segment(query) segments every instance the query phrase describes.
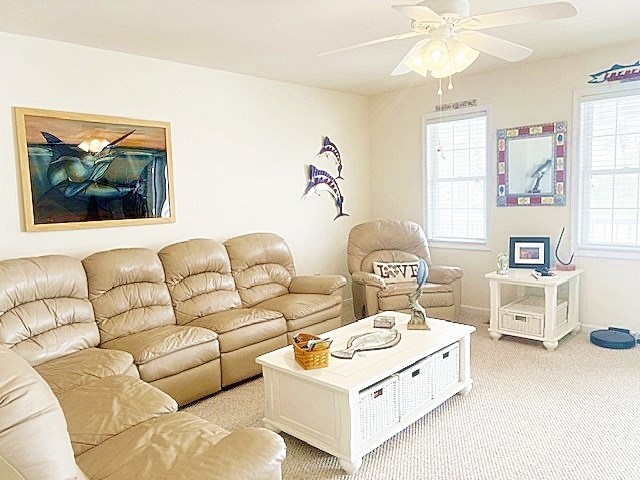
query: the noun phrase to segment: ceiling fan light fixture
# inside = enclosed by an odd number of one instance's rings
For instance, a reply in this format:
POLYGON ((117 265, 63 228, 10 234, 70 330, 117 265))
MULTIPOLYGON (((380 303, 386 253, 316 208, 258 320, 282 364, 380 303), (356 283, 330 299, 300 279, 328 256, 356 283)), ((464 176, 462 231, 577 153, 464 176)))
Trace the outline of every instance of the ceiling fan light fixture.
POLYGON ((452 74, 461 72, 470 66, 479 56, 479 51, 472 48, 462 43, 455 41, 451 49, 452 62, 454 66, 452 74))
POLYGON ((422 61, 429 71, 438 71, 448 66, 451 60, 450 50, 447 44, 441 40, 435 40, 428 43, 422 50, 422 61))
POLYGON ((404 63, 410 69, 421 76, 426 77, 428 73, 428 68, 423 59, 423 52, 421 48, 404 63))

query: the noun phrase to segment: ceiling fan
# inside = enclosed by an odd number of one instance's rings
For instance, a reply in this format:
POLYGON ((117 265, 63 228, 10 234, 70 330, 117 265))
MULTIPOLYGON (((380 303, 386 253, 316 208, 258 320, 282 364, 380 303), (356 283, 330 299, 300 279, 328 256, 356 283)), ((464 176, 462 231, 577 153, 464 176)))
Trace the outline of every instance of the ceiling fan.
POLYGON ((511 62, 523 60, 533 53, 531 49, 491 35, 480 32, 480 30, 503 26, 574 17, 578 12, 570 2, 558 2, 536 5, 474 16, 470 16, 469 0, 427 0, 414 5, 396 5, 391 7, 411 18, 411 32, 378 39, 346 47, 319 53, 318 55, 326 55, 389 41, 422 36, 427 36, 412 47, 396 67, 391 74, 400 75, 413 71, 426 77, 429 71, 434 78, 443 78, 462 71, 474 62, 480 51, 511 62))

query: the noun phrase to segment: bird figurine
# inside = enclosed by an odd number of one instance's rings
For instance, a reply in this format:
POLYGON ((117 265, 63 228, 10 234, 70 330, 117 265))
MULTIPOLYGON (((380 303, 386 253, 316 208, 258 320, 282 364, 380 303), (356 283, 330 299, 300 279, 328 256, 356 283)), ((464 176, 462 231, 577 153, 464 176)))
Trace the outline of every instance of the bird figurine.
POLYGON ((422 294, 422 288, 426 282, 428 274, 428 264, 422 259, 420 259, 417 274, 417 288, 415 292, 409 296, 409 301, 411 308, 411 318, 407 325, 407 329, 424 330, 430 330, 430 326, 427 322, 426 312, 420 301, 422 294))

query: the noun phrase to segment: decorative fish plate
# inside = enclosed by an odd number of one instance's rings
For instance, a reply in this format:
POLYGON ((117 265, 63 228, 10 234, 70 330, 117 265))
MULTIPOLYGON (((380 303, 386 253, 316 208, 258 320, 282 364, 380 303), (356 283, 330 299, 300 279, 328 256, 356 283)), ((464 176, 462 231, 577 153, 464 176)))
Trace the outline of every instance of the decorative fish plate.
POLYGON ((379 331, 371 332, 351 337, 347 343, 347 348, 343 350, 332 351, 331 355, 337 358, 348 359, 352 359, 357 351, 361 351, 383 349, 392 347, 398 344, 401 338, 401 333, 394 329, 386 331, 379 331))

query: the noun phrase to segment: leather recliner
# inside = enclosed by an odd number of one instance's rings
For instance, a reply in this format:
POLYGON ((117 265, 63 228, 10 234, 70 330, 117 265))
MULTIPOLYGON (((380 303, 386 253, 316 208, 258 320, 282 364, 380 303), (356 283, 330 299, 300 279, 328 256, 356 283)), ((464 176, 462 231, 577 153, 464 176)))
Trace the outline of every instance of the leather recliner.
POLYGON ((340 275, 297 276, 290 250, 284 239, 274 233, 253 233, 231 238, 224 243, 230 259, 232 274, 242 302, 242 306, 246 308, 254 307, 279 312, 284 316, 287 324, 287 337, 289 344, 298 332, 318 334, 337 328, 341 325, 342 294, 346 279, 340 275))
POLYGON ((387 283, 384 278, 374 272, 373 266, 374 262, 390 263, 399 262, 414 262, 422 258, 429 266, 427 282, 422 289, 421 305, 425 308, 428 316, 448 320, 457 320, 460 312, 462 270, 458 267, 432 265, 426 236, 421 226, 413 222, 394 220, 379 220, 361 224, 352 228, 348 237, 347 252, 348 268, 352 278, 353 307, 356 319, 367 317, 382 311, 410 312, 409 295, 415 292, 417 286, 415 281, 395 283, 387 283))
POLYGON ((43 376, 56 394, 83 384, 92 379, 109 375, 123 374, 139 377, 130 352, 99 349, 100 337, 95 320, 92 306, 88 299, 88 289, 86 275, 80 260, 62 255, 45 256, 4 260, 0 262, 0 344, 12 350, 25 359, 43 376))
POLYGON ((167 393, 181 405, 185 404, 220 390, 220 352, 216 332, 200 327, 177 325, 162 264, 156 253, 144 248, 130 248, 99 252, 85 258, 83 262, 88 281, 88 294, 94 310, 102 348, 125 351, 131 354, 142 379, 167 393))
POLYGON ((255 361, 256 357, 287 345, 287 327, 284 317, 280 312, 258 308, 242 308, 242 303, 231 273, 230 260, 223 244, 209 239, 193 239, 164 247, 159 253, 165 271, 166 279, 178 324, 202 327, 212 330, 217 333, 221 354, 221 375, 223 387, 260 374, 262 369, 255 361))

